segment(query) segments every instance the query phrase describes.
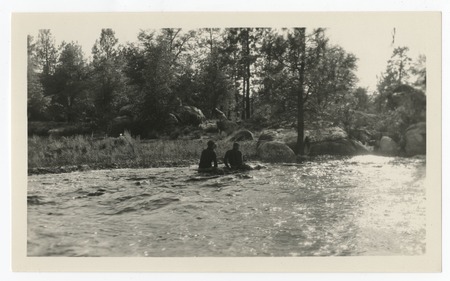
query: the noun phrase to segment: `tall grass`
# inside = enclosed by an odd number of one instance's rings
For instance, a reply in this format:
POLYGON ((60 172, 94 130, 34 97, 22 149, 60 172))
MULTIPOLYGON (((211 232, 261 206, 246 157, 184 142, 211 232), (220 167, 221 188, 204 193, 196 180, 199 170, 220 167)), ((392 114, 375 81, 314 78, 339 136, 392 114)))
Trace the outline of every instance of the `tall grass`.
MULTIPOLYGON (((194 164, 198 163, 201 152, 206 146, 207 140, 142 140, 138 137, 132 137, 129 133, 125 132, 124 136, 117 138, 108 138, 98 139, 81 135, 69 137, 62 137, 58 138, 50 137, 33 136, 28 139, 28 168, 53 167, 76 165, 80 165, 112 167, 143 167, 174 166, 194 164)), ((256 142, 241 142, 241 149, 248 160, 253 160, 256 156, 256 142)), ((216 152, 220 161, 227 150, 233 145, 229 142, 218 140, 216 152)))

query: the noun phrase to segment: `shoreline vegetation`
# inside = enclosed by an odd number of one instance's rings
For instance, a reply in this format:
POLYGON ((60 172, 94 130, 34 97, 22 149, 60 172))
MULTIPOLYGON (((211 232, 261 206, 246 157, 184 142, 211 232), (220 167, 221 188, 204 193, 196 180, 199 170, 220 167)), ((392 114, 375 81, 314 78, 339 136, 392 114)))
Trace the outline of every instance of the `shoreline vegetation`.
POLYGON ((426 154, 424 138, 420 133, 426 129, 424 124, 418 132, 412 133, 406 132, 404 147, 400 147, 393 141, 387 137, 383 137, 373 146, 368 145, 353 137, 349 137, 347 133, 338 127, 330 127, 326 129, 307 130, 307 135, 312 141, 308 149, 304 153, 300 154, 295 151, 297 142, 297 133, 291 129, 264 130, 251 132, 245 129, 239 130, 228 136, 224 137, 220 134, 196 130, 173 140, 169 135, 161 136, 157 139, 142 139, 138 136, 132 136, 130 132, 126 131, 118 137, 108 136, 100 137, 93 135, 84 135, 80 134, 67 136, 55 135, 44 136, 34 135, 28 137, 28 175, 63 173, 78 171, 109 169, 174 167, 186 167, 197 165, 202 151, 206 148, 208 140, 213 140, 217 143, 216 153, 219 164, 223 164, 223 157, 227 150, 231 149, 233 142, 238 141, 246 162, 280 163, 301 163, 305 161, 319 161, 331 158, 343 158, 358 155, 370 154, 374 155, 408 157, 426 154))
MULTIPOLYGON (((90 136, 79 135, 68 137, 53 137, 33 136, 28 138, 28 175, 39 174, 60 173, 80 171, 106 169, 135 168, 178 167, 198 164, 201 151, 206 148, 206 144, 209 139, 173 140, 168 139, 142 140, 138 137, 133 137, 126 131, 122 137, 95 138, 90 136)), ((247 161, 259 160, 256 151, 257 141, 240 141, 241 148, 247 161)), ((232 142, 225 140, 215 140, 218 146, 216 152, 220 164, 226 151, 231 148, 232 142)))
POLYGON ((57 47, 50 29, 40 29, 36 38, 27 36, 27 109, 28 131, 28 173, 47 173, 106 168, 134 168, 196 165, 208 139, 216 141, 218 147, 216 151, 219 162, 235 140, 240 141, 242 151, 248 161, 292 163, 333 155, 348 156, 372 153, 391 156, 410 156, 426 154, 426 56, 422 54, 416 59, 410 58, 408 46, 392 46, 392 54, 379 78, 376 91, 371 92, 366 88, 357 85, 358 57, 330 41, 327 28, 293 28, 281 29, 248 27, 244 28, 206 28, 187 30, 172 28, 141 30, 133 42, 120 42, 111 28, 102 29, 92 48, 91 59, 87 60, 81 46, 75 42, 63 42, 57 47))

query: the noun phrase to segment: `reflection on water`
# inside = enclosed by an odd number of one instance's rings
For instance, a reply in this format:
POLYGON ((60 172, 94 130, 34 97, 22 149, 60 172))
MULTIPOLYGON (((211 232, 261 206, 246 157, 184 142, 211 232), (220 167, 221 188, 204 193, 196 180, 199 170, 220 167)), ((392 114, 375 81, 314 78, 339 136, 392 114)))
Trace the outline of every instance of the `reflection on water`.
POLYGON ((28 256, 300 256, 365 255, 419 255, 425 253, 425 158, 395 158, 371 156, 359 156, 348 159, 329 159, 297 165, 270 165, 266 169, 224 176, 203 176, 196 173, 195 167, 109 170, 28 176, 28 256))

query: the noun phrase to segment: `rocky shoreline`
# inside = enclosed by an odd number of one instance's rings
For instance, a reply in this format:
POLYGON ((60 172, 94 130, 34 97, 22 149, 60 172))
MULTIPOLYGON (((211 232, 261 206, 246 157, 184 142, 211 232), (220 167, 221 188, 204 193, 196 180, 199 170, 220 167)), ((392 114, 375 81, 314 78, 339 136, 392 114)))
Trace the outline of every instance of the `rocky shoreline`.
MULTIPOLYGON (((422 122, 410 126, 406 131, 405 135, 398 143, 388 136, 381 133, 377 135, 366 132, 365 137, 351 135, 339 126, 321 126, 317 128, 305 129, 303 154, 298 152, 297 141, 298 135, 294 128, 265 129, 261 131, 253 132, 244 128, 238 129, 234 127, 229 130, 216 124, 219 133, 207 134, 206 129, 197 133, 209 139, 214 139, 222 142, 222 147, 228 147, 234 142, 245 142, 251 145, 246 147, 246 152, 251 154, 249 159, 261 161, 267 163, 299 163, 327 155, 336 156, 351 156, 369 154, 389 156, 409 157, 426 154, 426 124, 422 122)), ((107 169, 136 168, 177 167, 194 165, 198 163, 197 154, 188 153, 180 157, 178 150, 197 151, 199 147, 191 146, 189 141, 198 142, 198 138, 194 136, 187 139, 188 143, 181 142, 170 145, 171 140, 167 140, 167 144, 159 145, 135 139, 129 135, 106 140, 97 145, 93 145, 90 139, 85 142, 84 146, 78 144, 76 139, 71 143, 72 147, 66 147, 62 144, 54 144, 50 152, 44 148, 41 153, 57 159, 65 151, 75 151, 84 154, 88 153, 87 145, 92 153, 101 152, 103 157, 115 152, 117 157, 112 164, 108 158, 104 163, 93 162, 89 159, 73 160, 73 154, 67 153, 66 162, 55 161, 53 165, 49 162, 40 162, 52 165, 47 167, 41 167, 39 162, 35 161, 33 167, 28 169, 28 175, 64 173, 79 171, 107 169), (160 155, 144 155, 143 159, 150 159, 150 161, 135 161, 137 156, 135 146, 150 145, 150 147, 140 148, 141 152, 163 150, 170 146, 168 153, 159 159, 160 155), (73 162, 82 164, 74 165, 58 165, 60 163, 72 164, 73 162), (129 158, 117 161, 117 159, 124 156, 129 158)), ((202 145, 202 141, 193 144, 202 145)))

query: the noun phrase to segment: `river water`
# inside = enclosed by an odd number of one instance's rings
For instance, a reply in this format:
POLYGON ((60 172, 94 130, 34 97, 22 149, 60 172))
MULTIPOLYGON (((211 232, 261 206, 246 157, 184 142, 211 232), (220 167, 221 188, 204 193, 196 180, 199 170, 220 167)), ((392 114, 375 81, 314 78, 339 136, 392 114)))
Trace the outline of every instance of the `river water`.
POLYGON ((374 156, 358 156, 346 159, 327 159, 296 165, 268 165, 263 169, 237 174, 218 176, 201 176, 195 171, 195 167, 104 170, 58 174, 33 175, 28 177, 28 256, 127 256, 176 257, 195 256, 220 257, 271 256, 328 256, 421 255, 425 253, 426 221, 425 158, 394 158, 374 156))

